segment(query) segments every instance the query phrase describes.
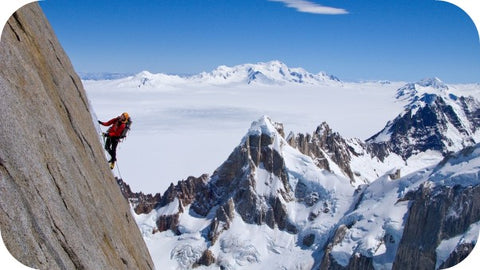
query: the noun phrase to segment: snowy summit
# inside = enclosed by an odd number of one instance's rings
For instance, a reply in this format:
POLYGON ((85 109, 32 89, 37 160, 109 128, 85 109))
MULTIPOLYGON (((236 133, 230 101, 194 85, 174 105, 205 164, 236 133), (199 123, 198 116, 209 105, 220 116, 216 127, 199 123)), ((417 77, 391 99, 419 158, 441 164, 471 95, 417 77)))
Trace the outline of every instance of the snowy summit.
POLYGON ((193 76, 191 79, 212 84, 227 84, 236 83, 278 85, 290 83, 307 84, 313 84, 311 85, 330 83, 340 83, 340 79, 322 72, 314 74, 308 72, 302 68, 291 68, 279 61, 271 61, 266 63, 248 64, 240 65, 232 67, 222 66, 213 71, 208 73, 204 72, 196 76, 193 76))

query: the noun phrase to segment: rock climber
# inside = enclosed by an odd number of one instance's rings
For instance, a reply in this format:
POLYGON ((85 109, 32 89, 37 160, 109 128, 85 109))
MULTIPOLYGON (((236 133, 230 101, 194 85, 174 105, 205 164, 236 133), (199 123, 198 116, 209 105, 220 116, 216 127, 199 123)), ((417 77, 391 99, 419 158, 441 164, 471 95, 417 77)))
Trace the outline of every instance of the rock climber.
POLYGON ((108 162, 109 162, 111 170, 115 166, 116 158, 116 149, 118 144, 121 139, 126 137, 126 134, 130 127, 131 120, 129 115, 126 111, 119 116, 112 119, 106 122, 98 121, 98 123, 104 126, 110 126, 106 133, 103 133, 103 135, 106 139, 105 144, 105 149, 109 154, 111 158, 108 162))

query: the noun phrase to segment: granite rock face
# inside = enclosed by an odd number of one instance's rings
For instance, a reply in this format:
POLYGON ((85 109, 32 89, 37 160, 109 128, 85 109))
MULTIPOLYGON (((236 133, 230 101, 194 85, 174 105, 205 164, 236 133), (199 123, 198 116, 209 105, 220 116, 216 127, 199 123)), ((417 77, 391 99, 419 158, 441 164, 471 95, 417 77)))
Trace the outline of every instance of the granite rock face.
MULTIPOLYGON (((474 186, 464 187, 460 186, 448 187, 441 186, 432 189, 425 185, 415 192, 407 195, 411 198, 413 202, 410 208, 403 235, 398 247, 398 251, 393 265, 393 269, 435 269, 436 263, 436 250, 441 241, 461 234, 468 230, 469 226, 480 220, 480 203, 478 199, 480 196, 480 186, 474 186)), ((453 266, 466 257, 473 248, 474 243, 468 243, 456 249, 450 256, 450 258, 441 266, 445 268, 453 266)))
POLYGON ((148 251, 130 211, 128 204, 124 199, 107 165, 103 150, 94 127, 86 94, 79 79, 38 4, 34 3, 23 7, 10 18, 3 31, 0 44, 0 174, 0 226, 4 242, 11 253, 22 263, 38 269, 153 269, 153 264, 148 251))

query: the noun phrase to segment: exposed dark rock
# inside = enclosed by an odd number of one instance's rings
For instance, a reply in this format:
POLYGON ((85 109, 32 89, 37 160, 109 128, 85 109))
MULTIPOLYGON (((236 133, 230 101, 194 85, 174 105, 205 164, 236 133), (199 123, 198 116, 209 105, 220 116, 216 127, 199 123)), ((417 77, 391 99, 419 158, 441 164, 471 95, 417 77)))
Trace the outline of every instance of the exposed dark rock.
POLYGON ((465 243, 456 247, 456 248, 450 255, 445 262, 440 265, 439 269, 449 268, 454 266, 456 265, 465 259, 472 251, 475 245, 474 243, 465 243))
POLYGON ((180 181, 175 185, 171 184, 162 197, 158 194, 154 196, 146 195, 147 198, 152 197, 152 203, 154 205, 154 209, 158 209, 169 204, 177 198, 179 202, 179 207, 178 212, 170 215, 161 215, 156 222, 157 228, 156 232, 162 232, 167 230, 171 230, 177 234, 182 234, 178 227, 180 214, 184 212, 184 207, 194 202, 196 198, 202 198, 207 192, 206 187, 206 183, 208 179, 208 175, 205 174, 197 178, 190 176, 186 180, 180 181))
POLYGON ((123 195, 132 205, 136 214, 138 215, 148 213, 159 206, 161 200, 161 196, 158 192, 154 195, 149 194, 145 194, 142 192, 133 193, 130 186, 121 179, 116 178, 118 184, 123 195))
POLYGON ((312 246, 315 240, 315 235, 313 234, 309 234, 307 235, 303 238, 302 243, 303 245, 308 247, 312 246))
POLYGON ((179 213, 171 215, 163 215, 158 218, 156 222, 156 225, 159 232, 170 230, 177 234, 178 235, 182 234, 181 233, 178 228, 179 220, 179 213))
POLYGON ((353 254, 349 261, 348 265, 344 266, 341 265, 329 254, 328 264, 324 265, 323 265, 318 269, 325 270, 358 270, 356 269, 363 270, 371 270, 375 269, 373 265, 373 261, 371 257, 367 257, 358 253, 354 253, 356 254, 353 254))
MULTIPOLYGON (((345 139, 337 132, 333 132, 327 123, 323 122, 312 135, 308 134, 290 134, 287 139, 287 142, 293 147, 298 149, 302 153, 311 157, 319 168, 330 171, 333 164, 329 164, 328 158, 335 163, 352 182, 355 181, 354 173, 350 165, 352 156, 358 156, 354 149, 350 147, 345 139)), ((368 152, 370 151, 366 144, 359 140, 355 141, 368 152)), ((369 154, 373 155, 373 152, 369 154)))
POLYGON ((371 270, 375 269, 373 265, 373 261, 371 257, 369 257, 356 253, 350 259, 347 269, 354 269, 371 270))
POLYGON ((373 157, 377 157, 381 162, 385 161, 386 157, 389 156, 392 151, 390 150, 389 145, 390 144, 384 143, 374 143, 370 142, 370 144, 367 140, 366 147, 368 153, 371 153, 372 158, 373 157))
POLYGON ((206 249, 200 258, 193 266, 193 268, 203 265, 204 266, 209 266, 215 263, 215 258, 210 250, 206 249))
POLYGON ((234 204, 233 199, 229 199, 227 203, 219 207, 216 212, 215 218, 212 220, 208 234, 208 238, 211 243, 215 243, 219 235, 224 231, 230 229, 230 224, 234 216, 234 211, 235 207, 234 204))
POLYGON ((163 195, 161 200, 159 206, 160 207, 164 206, 171 202, 176 198, 178 198, 182 206, 186 206, 191 204, 196 198, 205 195, 206 189, 206 183, 208 180, 208 174, 204 174, 197 178, 191 176, 186 179, 182 181, 178 181, 177 185, 171 184, 167 190, 163 195))
POLYGON ((216 217, 221 221, 228 223, 232 222, 231 221, 234 217, 234 212, 235 208, 233 199, 229 199, 226 204, 223 205, 217 209, 216 213, 216 217))
POLYGON ((342 224, 336 230, 332 238, 328 240, 326 245, 323 249, 324 253, 321 263, 319 267, 320 270, 333 269, 339 269, 334 267, 339 267, 340 265, 337 266, 337 264, 333 258, 332 258, 330 253, 334 246, 341 242, 345 236, 346 232, 347 232, 348 228, 346 225, 342 224))
POLYGON ((471 224, 480 221, 480 187, 460 187, 462 186, 431 188, 427 185, 422 185, 417 191, 408 196, 413 199, 403 233, 393 265, 393 269, 434 269, 436 262, 436 249, 441 241, 455 236, 464 233, 471 224))
POLYGON ((390 173, 389 176, 390 179, 392 180, 396 180, 400 178, 401 177, 401 173, 400 169, 396 169, 394 173, 390 173))
POLYGON ((389 152, 384 150, 386 149, 401 156, 405 160, 415 154, 429 150, 434 150, 446 155, 452 151, 448 150, 455 144, 446 134, 450 124, 462 137, 461 145, 456 145, 457 148, 467 147, 476 143, 471 136, 477 129, 479 123, 480 103, 471 97, 454 98, 460 105, 466 117, 464 124, 453 108, 446 102, 444 98, 436 94, 425 94, 420 97, 416 96, 405 112, 392 121, 381 131, 367 140, 375 153, 380 157, 382 153, 389 152), (391 134, 390 140, 382 142, 375 142, 376 138, 386 131, 391 134), (420 106, 415 103, 422 102, 426 104, 425 106, 420 106), (471 126, 471 130, 465 127, 471 126))

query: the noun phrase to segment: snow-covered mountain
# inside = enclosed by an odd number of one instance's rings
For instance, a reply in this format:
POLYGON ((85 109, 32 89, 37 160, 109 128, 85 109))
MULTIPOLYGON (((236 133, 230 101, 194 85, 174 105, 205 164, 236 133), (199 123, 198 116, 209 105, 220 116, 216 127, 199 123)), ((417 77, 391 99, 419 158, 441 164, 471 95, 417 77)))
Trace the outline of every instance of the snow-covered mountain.
POLYGON ((445 155, 451 152, 455 152, 474 144, 480 142, 480 102, 472 97, 459 96, 445 84, 436 78, 426 79, 416 83, 410 83, 397 90, 397 99, 409 101, 404 111, 386 125, 384 129, 366 141, 373 144, 381 145, 406 159, 414 155, 430 150, 438 151, 445 155))
POLYGON ((480 144, 467 148, 448 157, 438 164, 424 169, 393 181, 387 177, 382 177, 361 191, 359 198, 352 210, 342 219, 325 251, 322 264, 329 264, 331 269, 333 264, 348 268, 363 269, 435 269, 449 267, 455 265, 468 255, 476 243, 480 226, 480 205, 478 201, 480 194, 480 144))
MULTIPOLYGON (((320 168, 350 179, 351 185, 356 186, 370 183, 384 175, 388 175, 392 178, 399 178, 401 174, 416 170, 419 166, 424 167, 433 163, 421 164, 408 164, 398 155, 390 152, 380 155, 375 151, 377 146, 366 143, 356 138, 343 138, 339 133, 332 130, 327 123, 323 122, 312 134, 298 134, 290 133, 287 138, 289 144, 314 160, 315 164, 320 168)), ((432 153, 431 158, 437 161, 442 158, 440 154, 436 155, 432 153)))
POLYGON ((241 266, 251 269, 294 268, 307 269, 315 264, 315 259, 310 256, 318 247, 325 244, 331 231, 351 207, 358 195, 348 179, 318 168, 313 160, 289 145, 282 134, 282 126, 266 117, 262 117, 252 125, 240 144, 210 178, 192 178, 179 182, 177 186, 172 185, 161 199, 147 202, 158 204, 154 211, 137 216, 137 221, 152 250, 163 249, 168 250, 155 258, 159 261, 172 261, 171 269, 182 267, 188 268, 196 264, 215 265, 224 269, 231 269, 241 266))
MULTIPOLYGON (((369 107, 360 106, 355 102, 374 88, 377 94, 390 93, 395 111, 383 129, 366 141, 356 138, 345 138, 324 122, 311 133, 291 133, 286 136, 282 125, 265 116, 254 122, 239 144, 211 176, 190 177, 171 186, 162 194, 133 193, 127 184, 119 180, 123 193, 130 200, 138 224, 157 265, 162 265, 162 269, 189 269, 195 267, 217 269, 405 269, 413 267, 407 259, 426 255, 430 259, 422 262, 422 268, 433 269, 454 264, 467 255, 476 241, 472 235, 478 233, 477 190, 480 167, 478 153, 480 108, 478 100, 464 93, 478 93, 476 86, 450 86, 435 78, 407 84, 397 82, 343 83, 332 77, 309 74, 300 69, 292 69, 277 61, 267 63, 251 64, 228 67, 223 66, 211 72, 190 76, 175 76, 143 72, 131 77, 103 82, 99 85, 110 84, 107 90, 125 87, 134 94, 139 86, 150 96, 166 98, 172 95, 210 101, 219 95, 227 95, 222 101, 236 100, 233 107, 238 108, 248 103, 266 109, 265 101, 275 100, 275 95, 295 92, 290 89, 300 89, 301 105, 309 104, 309 109, 302 111, 302 115, 318 105, 318 99, 327 100, 322 103, 329 114, 336 112, 336 106, 327 107, 334 99, 331 93, 339 90, 356 95, 353 102, 346 93, 340 99, 358 112, 376 109, 369 94, 369 107), (437 223, 429 225, 430 235, 417 230, 419 224, 428 224, 432 221, 431 212, 437 223), (453 222, 464 224, 450 231, 445 228, 453 222), (235 99, 245 92, 249 92, 249 99, 235 99), (447 170, 458 171, 455 175, 447 174, 447 170), (438 178, 438 171, 444 172, 442 179, 438 178), (470 184, 463 187, 457 180, 470 184), (162 88, 169 91, 149 91, 162 88)), ((197 102, 188 103, 178 111, 170 108, 174 102, 167 100, 160 109, 151 107, 155 117, 166 110, 160 120, 177 124, 178 114, 200 111, 207 120, 210 114, 223 115, 223 110, 199 110, 197 102)), ((110 91, 99 91, 98 95, 110 96, 110 91)), ((154 119, 146 118, 149 131, 154 119)), ((287 103, 291 99, 276 99, 287 103)), ((203 118, 192 118, 200 123, 203 118)))
POLYGON ((393 120, 388 122, 384 129, 365 142, 355 138, 343 138, 339 133, 332 130, 327 123, 323 123, 311 134, 290 134, 287 139, 290 144, 298 149, 304 154, 310 156, 318 167, 349 178, 354 186, 370 183, 384 175, 396 178, 438 162, 450 153, 457 151, 480 142, 480 103, 473 97, 459 96, 445 84, 436 78, 422 80, 416 83, 409 83, 397 90, 396 98, 402 102, 407 101, 403 111, 393 120))
MULTIPOLYGON (((164 86, 199 85, 240 85, 245 84, 274 85, 294 84, 317 85, 341 85, 341 81, 334 76, 321 72, 317 74, 308 73, 304 68, 291 68, 279 61, 271 61, 269 62, 262 62, 254 64, 244 64, 230 67, 222 65, 216 68, 215 70, 194 75, 171 75, 160 73, 154 74, 147 71, 143 71, 137 74, 121 78, 108 76, 106 80, 120 88, 129 87, 137 87, 156 88, 164 86)), ((98 78, 98 74, 85 74, 85 80, 89 80, 98 78)))
POLYGON ((401 177, 395 166, 408 163, 393 151, 379 159, 371 145, 356 139, 345 140, 323 123, 313 135, 290 135, 285 139, 283 126, 265 116, 255 122, 228 158, 211 176, 192 177, 168 188, 164 195, 146 196, 132 193, 124 183, 120 182, 135 211, 138 224, 156 261, 169 262, 165 269, 190 268, 197 266, 227 269, 360 269, 404 269, 419 266, 429 269, 454 265, 468 254, 475 244, 480 226, 480 206, 477 202, 480 197, 480 145, 474 145, 454 155, 450 154, 445 158, 440 155, 415 167, 430 163, 434 165, 401 177), (411 258, 423 256, 432 259, 411 262, 411 258), (365 184, 357 182, 359 176, 370 175, 373 179, 363 178, 365 184), (427 224, 429 233, 419 229, 418 224, 427 224))
POLYGON ((279 61, 272 61, 264 63, 238 65, 233 67, 224 66, 220 66, 216 69, 208 73, 204 72, 190 78, 195 81, 206 82, 212 84, 226 84, 239 83, 254 84, 254 83, 271 85, 272 84, 284 84, 288 83, 309 84, 315 85, 320 84, 333 83, 337 84, 341 81, 334 76, 321 72, 317 74, 313 74, 308 72, 302 68, 291 68, 279 61))
POLYGON ((418 267, 428 269, 452 266, 467 256, 475 244, 480 224, 480 148, 478 144, 479 103, 475 98, 462 96, 439 80, 435 78, 407 84, 397 90, 396 99, 405 105, 402 112, 381 131, 367 141, 354 138, 344 138, 326 123, 320 124, 312 134, 292 133, 286 136, 282 125, 265 116, 254 122, 246 134, 224 163, 210 176, 192 177, 171 185, 164 194, 148 195, 133 193, 123 181, 119 181, 125 196, 130 200, 140 228, 155 260, 170 269, 188 269, 194 267, 230 269, 406 269, 418 267))

